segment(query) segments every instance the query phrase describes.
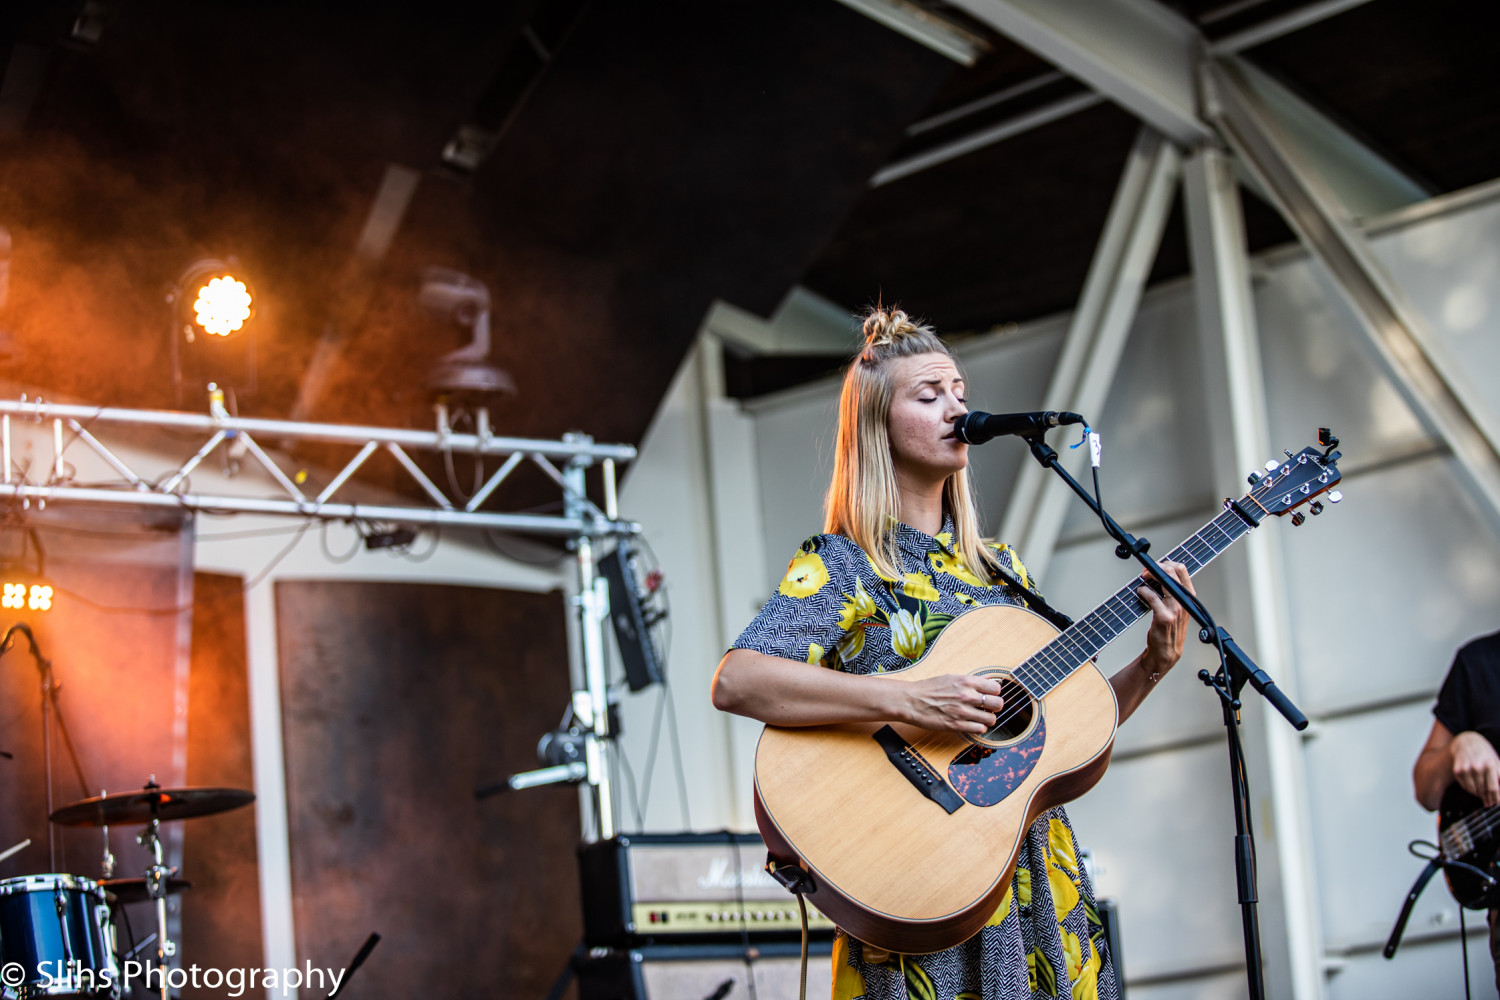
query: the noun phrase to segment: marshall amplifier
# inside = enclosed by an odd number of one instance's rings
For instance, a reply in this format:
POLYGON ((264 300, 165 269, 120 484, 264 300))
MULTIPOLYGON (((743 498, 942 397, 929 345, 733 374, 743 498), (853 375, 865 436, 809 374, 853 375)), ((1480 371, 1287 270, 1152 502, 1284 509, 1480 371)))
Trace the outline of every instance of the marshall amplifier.
MULTIPOLYGON (((623 950, 599 949, 578 965, 578 993, 580 1000, 784 1000, 798 995, 800 980, 800 942, 776 942, 746 948, 739 945, 695 945, 647 946, 623 950)), ((832 977, 831 955, 832 943, 826 939, 809 945, 808 974, 809 996, 825 995, 832 977)))
MULTIPOLYGON (((592 947, 626 948, 655 943, 800 941, 800 917, 797 899, 763 871, 767 851, 759 835, 725 832, 701 834, 632 834, 580 846, 579 853, 586 943, 592 947)), ((809 939, 826 941, 832 938, 833 924, 809 904, 809 939)))

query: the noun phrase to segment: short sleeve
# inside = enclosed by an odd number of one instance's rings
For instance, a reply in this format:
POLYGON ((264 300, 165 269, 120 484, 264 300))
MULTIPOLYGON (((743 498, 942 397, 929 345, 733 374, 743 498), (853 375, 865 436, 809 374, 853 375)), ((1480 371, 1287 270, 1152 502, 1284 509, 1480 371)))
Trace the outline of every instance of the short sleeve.
POLYGON ((1466 647, 1459 650, 1441 687, 1433 711, 1434 717, 1454 735, 1476 729, 1470 708, 1474 703, 1473 682, 1465 656, 1466 647))
POLYGON ((857 569, 855 559, 858 549, 839 536, 819 535, 803 543, 770 599, 734 642, 733 647, 789 659, 820 663, 844 635, 852 623, 845 612, 846 591, 856 591, 857 569))

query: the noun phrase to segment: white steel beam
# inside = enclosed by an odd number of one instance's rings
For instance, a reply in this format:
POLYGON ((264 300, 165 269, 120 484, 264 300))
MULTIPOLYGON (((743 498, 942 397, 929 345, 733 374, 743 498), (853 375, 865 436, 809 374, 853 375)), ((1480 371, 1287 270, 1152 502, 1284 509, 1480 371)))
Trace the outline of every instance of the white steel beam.
MULTIPOLYGON (((1207 415, 1212 440, 1230 443, 1214 449, 1216 484, 1224 496, 1237 496, 1243 488, 1240 476, 1278 454, 1269 439, 1268 411, 1238 187, 1227 155, 1207 146, 1186 162, 1184 193, 1202 352, 1209 400, 1224 400, 1224 405, 1210 404, 1207 415)), ((1261 925, 1284 927, 1284 938, 1269 946, 1286 955, 1285 972, 1295 1000, 1314 1000, 1323 996, 1321 921, 1314 864, 1302 739, 1277 712, 1262 712, 1272 800, 1270 815, 1280 883, 1279 901, 1283 920, 1261 925)), ((1278 683, 1295 699, 1298 689, 1286 602, 1285 573, 1276 537, 1251 531, 1247 541, 1244 568, 1230 584, 1248 598, 1256 657, 1273 667, 1278 683)))
POLYGON ((1196 64, 1203 42, 1195 26, 1155 0, 1091 0, 1087 3, 1052 0, 952 0, 953 4, 1021 44, 1115 102, 1180 145, 1191 147, 1210 138, 1211 130, 1200 117, 1196 89, 1196 64))
MULTIPOLYGON (((1266 86, 1281 91, 1277 102, 1283 106, 1282 117, 1301 121, 1303 133, 1326 148, 1323 156, 1329 164, 1338 166, 1341 196, 1356 207, 1355 216, 1379 214, 1427 196, 1426 191, 1338 127, 1335 123, 1272 82, 1266 86)), ((1111 91, 1069 95, 1001 120, 884 166, 871 180, 871 186, 878 186, 916 173, 1078 113, 1102 103, 1111 91)), ((1370 0, 1319 0, 1213 42, 1199 39, 1193 51, 1230 55, 1283 36, 1363 4, 1370 0)), ((1060 77, 1057 72, 1049 72, 911 125, 906 132, 913 137, 1051 84, 1060 77)), ((1130 110, 1136 110, 1121 100, 1117 101, 1130 110)), ((1206 122, 1199 109, 1196 117, 1206 122)))
MULTIPOLYGON (((257 859, 261 905, 261 925, 265 968, 294 969, 297 964, 289 818, 281 709, 274 588, 268 581, 245 591, 245 626, 252 746, 252 760, 256 797, 257 859)), ((268 1000, 276 995, 268 989, 268 1000)))
MULTIPOLYGON (((1043 403, 1045 407, 1097 416, 1105 402, 1169 214, 1181 162, 1174 145, 1148 127, 1143 127, 1129 156, 1043 403)), ((1034 575, 1042 575, 1056 545, 1067 506, 1067 485, 1037 464, 1026 459, 1015 483, 998 537, 1016 546, 1034 575)))
POLYGON ((837 0, 842 4, 950 59, 965 66, 973 66, 979 57, 992 49, 987 39, 962 26, 935 15, 911 0, 837 0))
POLYGON ((1368 348, 1424 427, 1452 450, 1462 477, 1493 525, 1500 529, 1500 424, 1454 356, 1438 341, 1386 272, 1323 179, 1310 170, 1289 134, 1263 106, 1238 66, 1220 58, 1205 61, 1205 73, 1211 92, 1209 108, 1222 133, 1313 256, 1321 262, 1332 281, 1360 321, 1359 329, 1368 348))

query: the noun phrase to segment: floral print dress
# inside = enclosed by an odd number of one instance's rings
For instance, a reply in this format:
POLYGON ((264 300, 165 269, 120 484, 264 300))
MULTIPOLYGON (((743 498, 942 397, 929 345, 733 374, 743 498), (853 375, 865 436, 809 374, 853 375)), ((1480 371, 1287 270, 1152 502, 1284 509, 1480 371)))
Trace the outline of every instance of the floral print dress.
MULTIPOLYGON (((1015 874, 995 914, 974 938, 946 951, 918 956, 881 952, 841 933, 835 941, 832 1000, 1117 1000, 1117 991, 1089 879, 1078 860, 1077 843, 1063 807, 1041 814, 1023 839, 1015 874)), ((735 642, 735 647, 861 674, 898 670, 919 659, 945 625, 970 607, 1004 603, 1026 606, 1028 594, 1038 597, 1026 569, 1007 545, 992 545, 992 552, 1026 591, 1004 584, 990 585, 972 572, 954 546, 952 520, 945 517, 943 531, 933 537, 901 523, 894 528, 903 578, 882 578, 863 550, 845 536, 826 534, 807 539, 791 562, 775 594, 735 642)))

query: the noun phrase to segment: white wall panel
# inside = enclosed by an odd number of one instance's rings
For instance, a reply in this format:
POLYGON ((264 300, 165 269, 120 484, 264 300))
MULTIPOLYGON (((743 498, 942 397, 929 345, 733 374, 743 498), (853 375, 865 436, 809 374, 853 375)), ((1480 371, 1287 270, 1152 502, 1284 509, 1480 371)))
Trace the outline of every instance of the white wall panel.
MULTIPOLYGON (((1378 952, 1367 952, 1347 958, 1328 978, 1327 1000, 1407 1000, 1411 998, 1459 998, 1465 996, 1462 957, 1458 935, 1447 938, 1428 942, 1405 942, 1393 960, 1388 961, 1378 952)), ((1469 941, 1470 986, 1473 1000, 1497 1000, 1493 964, 1489 960, 1487 933, 1474 931, 1476 920, 1483 929, 1484 915, 1471 913, 1469 941)), ((1453 927, 1458 926, 1456 913, 1452 918, 1453 927)), ((1442 890, 1429 887, 1429 892, 1442 890)), ((1133 993, 1130 1000, 1139 1000, 1133 993)))
POLYGON ((1154 754, 1115 763, 1091 793, 1068 807, 1081 846, 1092 852, 1100 895, 1113 897, 1119 902, 1128 975, 1150 977, 1194 967, 1211 967, 1243 961, 1240 909, 1236 901, 1233 856, 1233 817, 1226 787, 1225 749, 1218 744, 1167 753, 1154 754))
POLYGON ((1343 485, 1344 501, 1301 527, 1281 532, 1288 574, 1292 623, 1306 711, 1318 713, 1437 689, 1459 644, 1476 635, 1494 630, 1500 622, 1500 541, 1490 532, 1448 466, 1453 459, 1434 456, 1351 477, 1343 485))
MULTIPOLYGON (((802 541, 822 530, 822 502, 831 472, 837 413, 837 384, 829 380, 802 388, 754 408, 756 444, 766 551, 764 596, 768 596, 802 541)), ((756 609, 748 609, 744 622, 748 622, 756 609)))
POLYGON ((1294 451, 1313 442, 1318 426, 1330 426, 1343 442, 1342 449, 1352 466, 1365 465, 1418 448, 1429 439, 1392 384, 1364 352, 1355 317, 1313 261, 1300 257, 1275 267, 1272 279, 1258 285, 1255 305, 1262 339, 1261 350, 1266 379, 1271 441, 1294 451))
POLYGON ((1462 364, 1476 395, 1488 403, 1492 411, 1500 412, 1500 311, 1500 203, 1491 202, 1460 212, 1433 217, 1376 238, 1373 243, 1377 258, 1399 277, 1402 289, 1426 320, 1431 331, 1462 364))
POLYGON ((1243 1000, 1249 995, 1243 970, 1194 978, 1181 981, 1147 985, 1134 985, 1127 979, 1127 995, 1130 1000, 1243 1000))

